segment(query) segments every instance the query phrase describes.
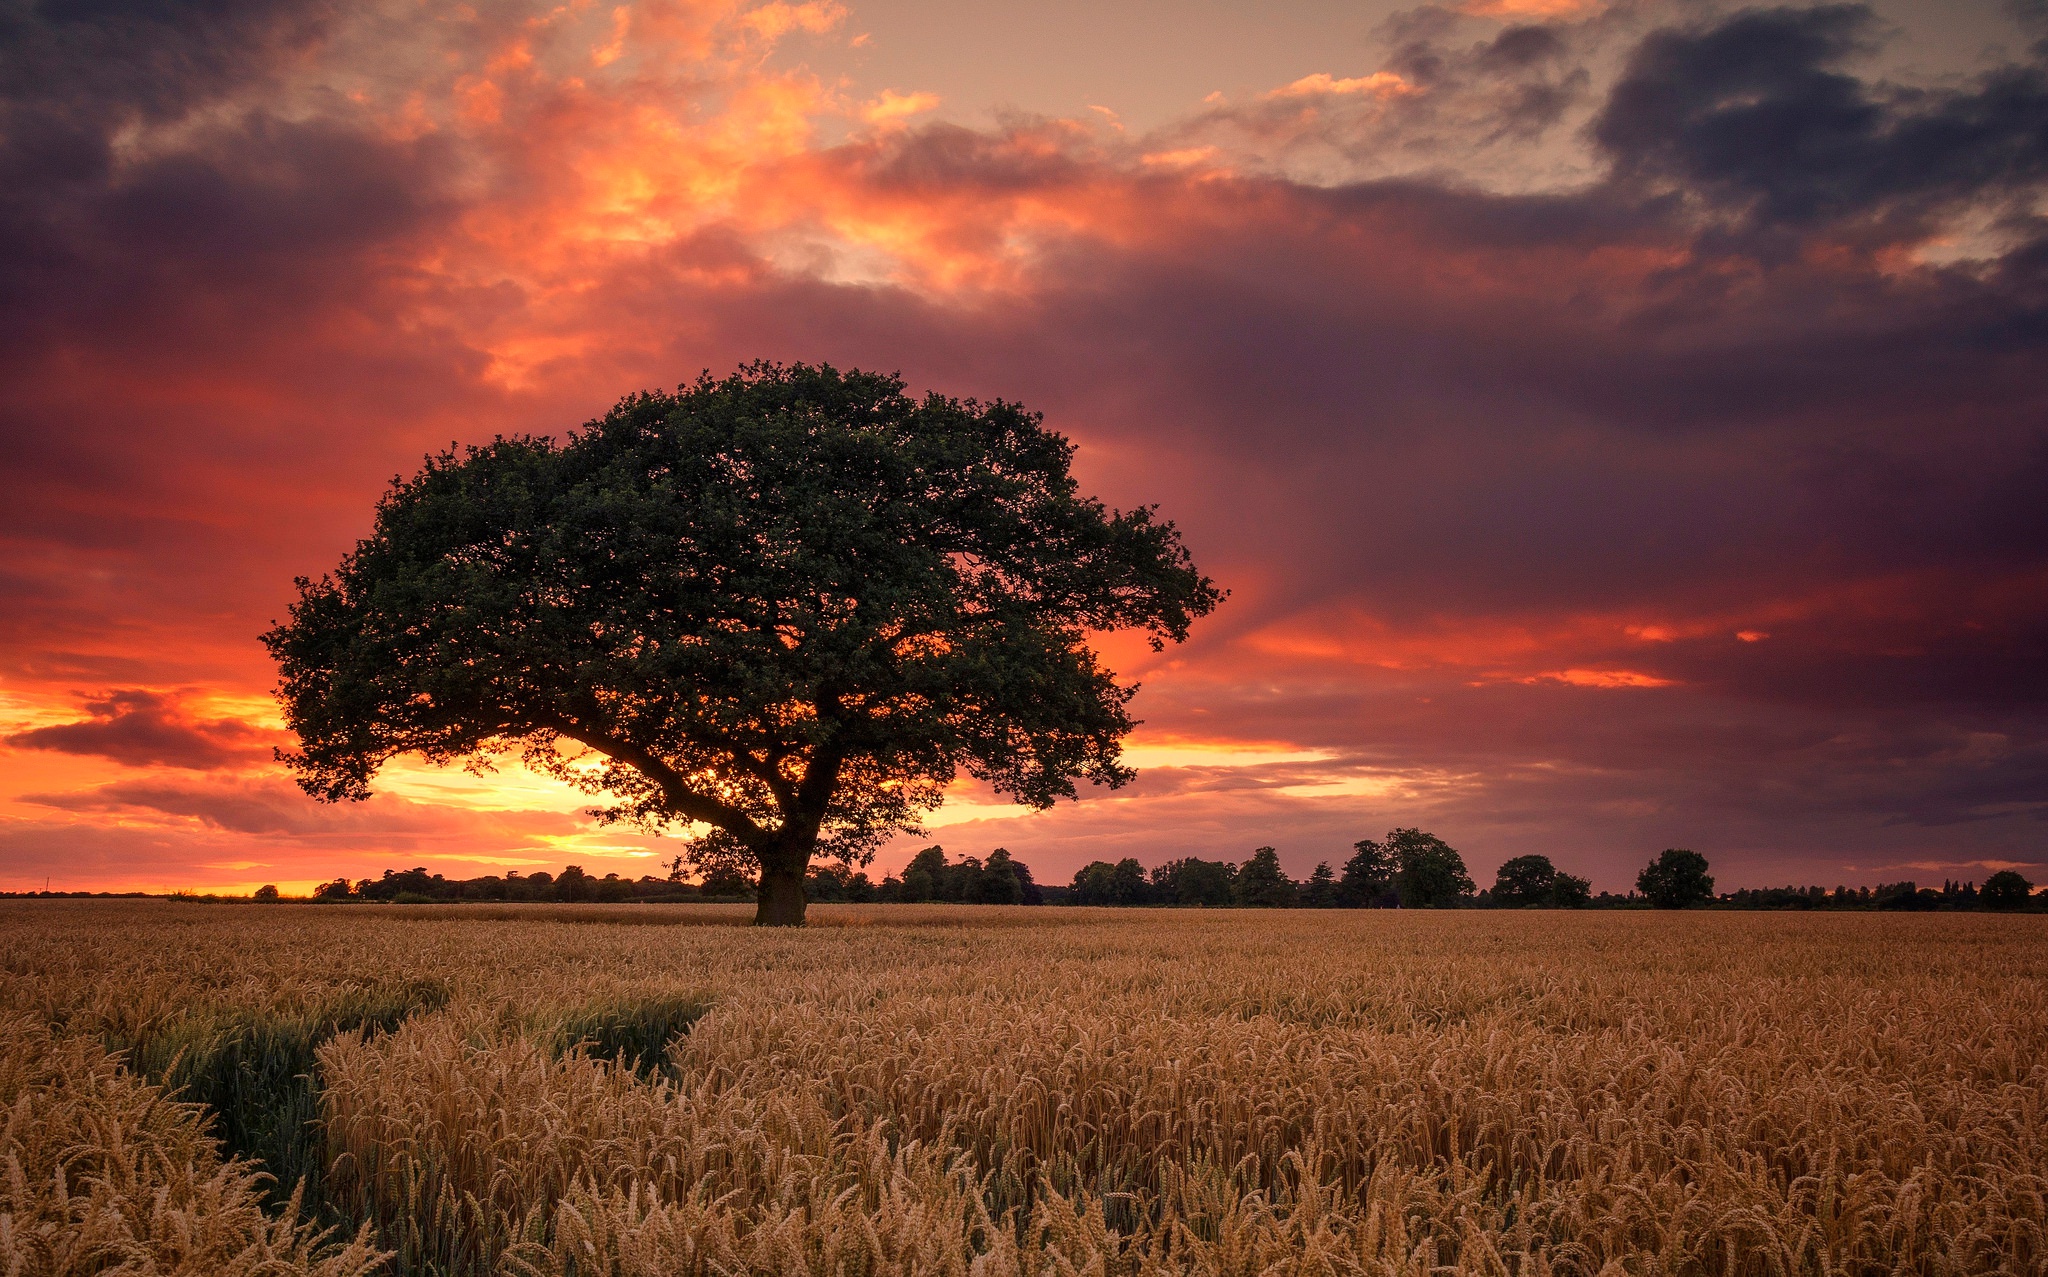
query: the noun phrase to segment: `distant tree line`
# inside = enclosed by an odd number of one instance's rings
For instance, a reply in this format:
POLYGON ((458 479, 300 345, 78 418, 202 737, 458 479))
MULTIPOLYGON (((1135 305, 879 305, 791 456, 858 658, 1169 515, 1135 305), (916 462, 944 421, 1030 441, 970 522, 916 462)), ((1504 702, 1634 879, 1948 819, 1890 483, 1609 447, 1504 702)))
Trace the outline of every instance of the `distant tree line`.
MULTIPOLYGON (((1433 834, 1409 827, 1357 842, 1340 870, 1321 862, 1304 881, 1289 878, 1271 846, 1255 849, 1242 863, 1184 857, 1147 869, 1134 858, 1089 863, 1065 886, 1038 884, 1029 866, 1002 848, 952 861, 938 845, 921 849, 899 874, 874 882, 866 873, 828 864, 811 867, 805 883, 809 900, 831 903, 928 903, 1210 908, 1716 908, 1742 910, 2011 911, 2048 908, 2048 895, 2034 896, 2032 883, 2014 870, 1999 870, 1982 883, 1946 881, 1938 891, 1909 881, 1868 887, 1747 888, 1717 895, 1706 857, 1686 849, 1667 849, 1645 866, 1629 894, 1592 893, 1588 879, 1560 870, 1545 855, 1520 855, 1501 865, 1490 888, 1478 890, 1459 852, 1433 834)), ((680 858, 665 877, 592 876, 574 864, 561 871, 450 880, 419 867, 354 882, 339 878, 316 889, 315 901, 401 903, 478 901, 631 902, 753 899, 753 876, 734 868, 718 868, 698 882, 686 881, 680 858)), ((266 885, 255 899, 277 900, 277 889, 266 885)))
POLYGON ((138 899, 149 898, 150 893, 139 891, 114 892, 106 891, 64 890, 41 889, 22 891, 0 891, 0 899, 138 899))
MULTIPOLYGON (((730 866, 720 866, 695 883, 685 879, 683 861, 671 862, 667 876, 628 879, 611 872, 599 878, 572 863, 557 876, 544 871, 523 875, 517 872, 453 880, 420 867, 384 871, 380 878, 353 881, 340 877, 317 888, 312 899, 321 903, 578 902, 614 903, 754 899, 755 876, 730 866)), ((997 847, 984 860, 969 856, 950 863, 940 846, 922 849, 899 876, 889 876, 875 884, 867 874, 827 863, 809 867, 805 887, 809 900, 829 903, 934 902, 977 904, 1040 904, 1046 901, 1028 866, 997 847)), ((261 902, 281 899, 276 887, 267 884, 254 895, 261 902)))
POLYGON ((1867 887, 1746 889, 1716 896, 1707 858, 1687 849, 1667 849, 1642 869, 1633 892, 1593 894, 1588 880, 1559 869, 1544 855, 1519 855, 1500 866, 1490 889, 1477 889, 1459 853, 1437 836, 1413 828, 1392 830, 1383 840, 1360 840, 1340 872, 1320 863, 1305 881, 1290 880, 1280 868, 1275 848, 1259 847, 1243 864, 1184 857, 1146 871, 1135 859, 1093 862, 1078 871, 1070 887, 1043 889, 1048 904, 1230 908, 1660 908, 1914 910, 2015 910, 2048 908, 2048 897, 2034 897, 2032 883, 2011 869, 1992 874, 1982 888, 1948 881, 1939 892, 1908 882, 1867 887))
POLYGON ((699 886, 648 876, 629 880, 612 872, 597 878, 573 863, 556 875, 543 871, 523 875, 516 871, 467 879, 450 879, 421 867, 402 870, 386 869, 379 878, 354 881, 341 877, 317 887, 312 898, 317 902, 419 903, 482 902, 626 902, 677 899, 702 899, 705 893, 699 886))
MULTIPOLYGON (((1304 881, 1293 881, 1283 872, 1274 847, 1259 847, 1241 864, 1190 857, 1169 861, 1147 872, 1135 859, 1091 863, 1079 871, 1058 902, 1085 905, 1269 908, 1455 907, 1475 900, 1475 888, 1460 854, 1436 836, 1414 829, 1396 829, 1384 841, 1360 840, 1339 873, 1325 861, 1304 881)), ((1585 881, 1560 874, 1543 857, 1525 857, 1514 880, 1532 893, 1531 903, 1583 903, 1572 891, 1586 887, 1585 881)))

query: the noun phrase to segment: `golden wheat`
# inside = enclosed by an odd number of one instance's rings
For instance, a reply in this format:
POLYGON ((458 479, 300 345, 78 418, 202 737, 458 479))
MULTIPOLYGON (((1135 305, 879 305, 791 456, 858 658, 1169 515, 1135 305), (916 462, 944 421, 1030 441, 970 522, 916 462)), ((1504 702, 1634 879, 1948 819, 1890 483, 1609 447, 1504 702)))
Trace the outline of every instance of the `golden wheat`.
POLYGON ((9 1276, 114 1273, 304 1275, 311 1277, 360 1277, 383 1266, 365 1231, 346 1245, 334 1245, 300 1218, 296 1197, 266 1216, 257 1170, 244 1163, 223 1164, 195 1106, 167 1102, 158 1090, 125 1073, 92 1040, 54 1038, 46 1026, 19 1015, 0 1018, 0 1270, 9 1276))
POLYGON ((819 927, 795 935, 739 928, 744 910, 661 907, 317 908, 41 904, 0 907, 0 1007, 59 1044, 88 1038, 143 1057, 257 1015, 323 1028, 316 1071, 330 1217, 371 1226, 394 1271, 449 1273, 1206 1273, 1819 1274, 2048 1272, 2048 929, 2033 917, 1569 914, 1205 913, 921 907, 822 907, 819 927), (389 1004, 393 989, 438 988, 408 1019, 338 1018, 323 1007, 389 1004))

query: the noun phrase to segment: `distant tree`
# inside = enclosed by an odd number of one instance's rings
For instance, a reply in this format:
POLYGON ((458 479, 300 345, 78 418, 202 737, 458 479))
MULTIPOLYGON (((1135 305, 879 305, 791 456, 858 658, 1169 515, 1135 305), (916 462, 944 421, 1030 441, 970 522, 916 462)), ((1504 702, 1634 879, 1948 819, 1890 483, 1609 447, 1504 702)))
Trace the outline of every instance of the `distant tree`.
POLYGON ((1714 897, 1714 878, 1708 874, 1709 863, 1703 855, 1686 849, 1666 849, 1639 874, 1636 888, 1656 907, 1662 909, 1678 909, 1708 902, 1714 897))
POLYGON ((1996 872, 1988 878, 1977 895, 1984 908, 2001 911, 2013 911, 2025 907, 2031 898, 2034 885, 2017 871, 2008 869, 1996 872))
POLYGON ((805 868, 817 854, 864 866, 883 840, 916 826, 962 770, 1031 808, 1074 797, 1078 779, 1116 788, 1135 774, 1120 758, 1130 696, 1089 646, 1094 632, 1141 629, 1156 648, 1178 641, 1223 598, 1151 506, 1118 513, 1081 494, 1070 472, 1074 446, 1014 403, 909 398, 893 376, 761 363, 677 391, 634 394, 564 439, 519 436, 437 456, 383 496, 372 530, 328 577, 300 580, 289 620, 263 637, 281 672, 279 698, 301 749, 285 759, 306 791, 322 801, 360 800, 389 759, 412 752, 438 763, 518 752, 528 765, 612 801, 601 817, 652 827, 681 822, 708 830, 689 851, 699 870, 723 859, 759 874, 759 925, 801 925, 805 868))
POLYGON ((1100 861, 1092 862, 1076 873, 1073 883, 1073 903, 1083 905, 1112 906, 1133 906, 1147 903, 1149 894, 1142 866, 1134 858, 1125 858, 1114 865, 1100 861))
POLYGON ((1161 903, 1183 907, 1227 908, 1234 903, 1233 886, 1237 871, 1235 864, 1188 857, 1169 861, 1151 871, 1152 897, 1161 903))
POLYGON ((902 876, 901 898, 906 902, 913 903, 939 901, 944 900, 948 865, 943 849, 935 845, 924 848, 917 853, 906 867, 902 876))
POLYGON ((1275 848, 1269 846, 1256 849, 1238 870, 1233 891, 1235 903, 1241 907, 1292 907, 1296 902, 1296 886, 1280 868, 1275 848))
POLYGON ((754 884, 742 868, 737 865, 716 865, 704 874, 700 890, 705 897, 719 898, 745 896, 753 890, 754 884))
POLYGON ((978 894, 979 902, 993 904, 1017 904, 1023 902, 1023 887, 1016 871, 1016 866, 1005 848, 995 848, 980 868, 980 889, 978 894))
POLYGON ((1112 875, 1113 903, 1120 906, 1137 906, 1151 902, 1145 870, 1135 858, 1125 857, 1114 866, 1112 875))
POLYGON ((320 902, 337 902, 346 901, 352 898, 353 892, 349 879, 343 877, 320 885, 315 889, 313 900, 320 902))
POLYGON ((1555 908, 1574 909, 1586 907, 1592 900, 1591 884, 1588 879, 1559 871, 1553 880, 1548 903, 1555 908))
POLYGON ((256 889, 253 895, 253 900, 260 903, 274 903, 280 900, 280 892, 277 886, 273 884, 265 884, 256 889))
POLYGON ((851 875, 843 866, 830 864, 813 864, 807 871, 806 898, 815 903, 837 903, 847 900, 847 884, 851 875))
POLYGON ((562 873, 555 881, 555 894, 557 899, 568 902, 588 901, 596 896, 595 882, 579 865, 565 865, 562 873))
POLYGON ((981 903, 981 877, 982 865, 979 859, 970 855, 947 867, 941 879, 940 899, 952 903, 981 903))
POLYGON ((1385 847, 1397 866, 1394 882, 1402 908, 1451 908, 1466 902, 1475 894, 1475 887, 1459 853, 1437 837, 1414 828, 1393 830, 1387 837, 1385 847))
POLYGON ((1043 888, 1037 883, 1028 864, 1020 860, 1010 859, 1011 866, 1020 888, 1020 902, 1027 905, 1043 905, 1045 901, 1043 888))
POLYGON ((1524 908, 1550 905, 1559 873, 1547 857, 1539 854, 1525 854, 1508 860, 1500 866, 1491 893, 1491 903, 1498 908, 1524 908))
POLYGON ((1306 908, 1332 908, 1338 906, 1339 898, 1335 875, 1327 862, 1320 862, 1300 890, 1299 903, 1306 908))
POLYGON ((356 887, 356 894, 363 899, 381 902, 415 902, 446 897, 448 885, 441 875, 431 874, 423 867, 416 866, 405 870, 385 870, 379 879, 359 881, 356 887))
POLYGON ((1924 912, 1933 911, 1939 907, 1939 898, 1936 892, 1918 887, 1914 880, 1890 884, 1880 884, 1875 893, 1876 906, 1880 911, 1895 912, 1924 912))
POLYGON ((1339 903, 1346 907, 1361 908, 1380 904, 1393 893, 1397 866, 1384 844, 1368 839, 1354 843, 1354 853, 1346 862, 1338 883, 1339 903))
POLYGON ((1088 863, 1075 873, 1071 888, 1072 903, 1085 906, 1106 906, 1115 903, 1114 866, 1101 860, 1088 863))

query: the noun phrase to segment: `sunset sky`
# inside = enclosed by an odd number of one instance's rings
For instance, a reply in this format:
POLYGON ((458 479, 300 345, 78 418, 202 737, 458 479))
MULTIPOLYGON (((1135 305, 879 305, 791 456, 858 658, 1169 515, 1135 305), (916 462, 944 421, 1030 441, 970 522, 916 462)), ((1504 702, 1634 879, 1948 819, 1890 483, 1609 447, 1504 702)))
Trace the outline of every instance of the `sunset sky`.
POLYGON ((1757 9, 1711 3, 1473 0, 1465 4, 863 3, 51 0, 0 9, 0 889, 246 889, 419 865, 456 877, 537 868, 652 873, 676 843, 596 828, 581 796, 508 763, 491 776, 398 765, 365 805, 315 805, 270 758, 283 737, 259 633, 364 533, 384 485, 448 443, 573 429, 627 392, 762 358, 898 371, 913 389, 1021 401, 1078 442, 1082 484, 1115 506, 1157 502, 1230 598, 1180 649, 1105 646, 1137 695, 1136 785, 1035 815, 963 786, 931 824, 950 854, 1006 847, 1051 882, 1095 858, 1242 857, 1269 843, 1296 876, 1395 826, 1423 826, 1459 846, 1482 885, 1508 856, 1537 851, 1615 891, 1665 846, 1707 854, 1723 887, 2048 873, 2048 7, 1997 0, 1757 9))

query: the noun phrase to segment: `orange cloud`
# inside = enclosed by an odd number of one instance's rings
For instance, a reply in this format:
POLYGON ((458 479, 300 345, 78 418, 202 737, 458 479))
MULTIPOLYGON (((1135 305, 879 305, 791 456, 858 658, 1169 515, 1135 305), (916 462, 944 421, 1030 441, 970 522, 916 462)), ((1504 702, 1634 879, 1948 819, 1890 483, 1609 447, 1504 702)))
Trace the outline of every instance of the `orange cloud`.
POLYGON ((925 92, 900 93, 892 89, 885 91, 861 109, 861 118, 868 123, 879 125, 899 122, 911 116, 936 109, 941 101, 938 95, 925 92))
POLYGON ((1646 688, 1675 686, 1676 681, 1634 671, 1618 669, 1569 669, 1541 674, 1521 681, 1530 682, 1546 680, 1581 687, 1610 689, 1615 688, 1646 688))
POLYGON ((1588 16, 1605 8, 1606 0, 1469 0, 1458 7, 1459 11, 1473 16, 1512 20, 1535 20, 1542 21, 1566 19, 1588 16))
POLYGON ((1326 73, 1314 73, 1265 94, 1269 98, 1282 98, 1333 95, 1353 95, 1386 98, 1407 96, 1421 92, 1420 88, 1396 73, 1381 71, 1363 77, 1335 78, 1326 73))

